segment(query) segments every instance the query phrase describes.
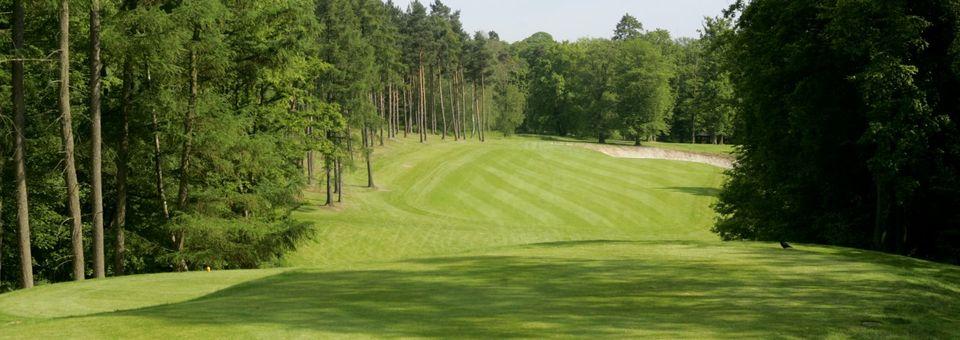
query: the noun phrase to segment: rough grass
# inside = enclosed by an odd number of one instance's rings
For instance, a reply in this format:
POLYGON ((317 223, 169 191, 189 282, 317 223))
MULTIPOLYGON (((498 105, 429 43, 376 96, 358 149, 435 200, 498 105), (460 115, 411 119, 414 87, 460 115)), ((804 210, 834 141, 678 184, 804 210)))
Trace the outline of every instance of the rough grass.
POLYGON ((313 203, 301 211, 298 217, 318 221, 319 237, 287 259, 295 268, 280 270, 148 275, 49 286, 0 296, 0 338, 136 338, 499 337, 816 338, 960 338, 960 271, 956 267, 850 249, 801 245, 789 252, 764 243, 720 243, 708 230, 712 217, 709 208, 722 178, 719 170, 703 165, 664 161, 614 159, 588 150, 526 139, 509 139, 469 145, 435 142, 427 147, 408 142, 389 145, 377 162, 379 190, 362 189, 360 173, 348 180, 348 204, 335 209, 316 207, 320 194, 308 194, 313 203))

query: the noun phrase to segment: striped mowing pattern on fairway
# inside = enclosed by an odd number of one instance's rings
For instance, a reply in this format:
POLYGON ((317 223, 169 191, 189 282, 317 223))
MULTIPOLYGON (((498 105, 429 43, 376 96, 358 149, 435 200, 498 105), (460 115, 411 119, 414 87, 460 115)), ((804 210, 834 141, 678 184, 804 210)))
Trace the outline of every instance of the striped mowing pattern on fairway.
MULTIPOLYGON (((478 143, 439 143, 427 146, 407 142, 395 144, 378 152, 375 173, 379 187, 376 191, 355 187, 347 187, 347 210, 332 210, 311 208, 298 214, 302 218, 319 221, 319 235, 316 241, 290 256, 288 264, 300 266, 385 260, 456 253, 493 247, 544 242, 599 239, 618 240, 717 240, 709 230, 714 218, 709 207, 723 179, 722 169, 707 165, 674 161, 616 159, 591 150, 528 139, 509 139, 478 143)), ((354 173, 349 183, 362 183, 362 173, 354 173)), ((310 195, 318 204, 322 195, 310 195)))

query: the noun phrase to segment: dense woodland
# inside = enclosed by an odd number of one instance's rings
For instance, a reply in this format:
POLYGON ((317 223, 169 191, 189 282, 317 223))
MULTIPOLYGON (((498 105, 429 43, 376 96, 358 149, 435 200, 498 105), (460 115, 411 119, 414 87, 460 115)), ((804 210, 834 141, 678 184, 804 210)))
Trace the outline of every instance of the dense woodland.
POLYGON ((960 147, 956 122, 960 99, 960 3, 950 0, 900 1, 757 1, 738 3, 717 18, 706 18, 699 38, 674 38, 665 30, 648 30, 630 14, 611 26, 611 37, 561 42, 542 32, 518 42, 503 42, 495 32, 466 32, 457 11, 437 0, 429 4, 414 2, 406 8, 378 0, 142 0, 40 1, 0 0, 2 30, 0 93, 0 146, 0 291, 52 282, 137 273, 222 268, 251 268, 277 264, 281 255, 312 235, 312 226, 289 217, 303 203, 303 190, 320 190, 329 206, 344 201, 344 172, 365 170, 368 187, 376 186, 372 151, 394 139, 411 138, 423 143, 485 141, 489 135, 533 134, 607 140, 737 143, 737 163, 716 207, 720 215, 715 230, 725 239, 783 240, 847 245, 951 261, 960 259, 960 203, 960 147))
POLYGON ((738 100, 737 139, 741 144, 737 165, 721 195, 717 211, 723 215, 715 229, 726 239, 790 240, 851 246, 960 263, 960 98, 960 0, 863 1, 756 1, 736 5, 729 14, 739 16, 736 32, 726 38, 725 68, 730 72, 738 100))

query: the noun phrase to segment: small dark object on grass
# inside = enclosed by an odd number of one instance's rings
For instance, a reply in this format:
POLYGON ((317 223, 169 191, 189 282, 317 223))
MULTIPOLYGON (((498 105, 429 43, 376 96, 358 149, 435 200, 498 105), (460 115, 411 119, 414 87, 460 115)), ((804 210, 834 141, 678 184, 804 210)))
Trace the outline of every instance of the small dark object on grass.
POLYGON ((781 241, 780 244, 783 249, 791 249, 793 248, 789 243, 781 241))

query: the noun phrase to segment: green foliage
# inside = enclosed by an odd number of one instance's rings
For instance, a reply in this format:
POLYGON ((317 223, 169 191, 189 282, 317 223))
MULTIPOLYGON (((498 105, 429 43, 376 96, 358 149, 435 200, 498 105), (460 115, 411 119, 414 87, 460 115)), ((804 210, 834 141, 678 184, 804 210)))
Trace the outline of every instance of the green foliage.
MULTIPOLYGON (((122 151, 120 144, 125 123, 129 126, 126 235, 126 266, 129 273, 166 271, 182 258, 191 267, 206 265, 228 268, 253 268, 272 261, 310 235, 310 227, 289 217, 292 210, 298 207, 305 180, 301 165, 305 151, 331 149, 326 133, 306 133, 308 127, 316 131, 340 131, 345 126, 338 107, 316 93, 316 84, 332 66, 322 60, 318 44, 322 31, 315 14, 302 8, 313 8, 313 0, 290 0, 277 2, 198 0, 194 1, 105 1, 103 6, 104 114, 104 169, 106 218, 109 230, 116 227, 117 173, 122 151), (190 95, 191 51, 197 53, 198 89, 197 111, 192 118, 190 165, 185 173, 180 172, 182 146, 188 136, 183 128, 190 95), (188 197, 186 206, 176 207, 177 187, 182 177, 187 179, 188 197), (187 236, 183 251, 170 241, 171 234, 183 231, 187 236), (165 179, 158 184, 166 191, 165 203, 158 195, 156 160, 165 179), (162 213, 164 203, 174 209, 172 220, 167 221, 162 213), (154 153, 154 134, 160 139, 159 155, 154 153), (121 120, 126 111, 128 122, 121 120)), ((59 133, 50 127, 55 120, 56 87, 49 85, 56 76, 56 62, 27 62, 27 167, 33 251, 37 281, 45 282, 69 279, 69 234, 62 228, 66 199, 60 170, 59 133)), ((56 49, 57 4, 27 1, 27 59, 42 59, 56 49)), ((72 73, 75 98, 85 98, 87 52, 85 34, 88 26, 83 6, 72 9, 72 73)), ((82 202, 88 202, 89 146, 85 100, 75 100, 78 169, 82 202)), ((4 242, 0 286, 11 287, 16 278, 18 260, 13 241, 14 214, 8 208, 0 212, 4 242)), ((13 192, 12 172, 7 168, 0 172, 0 192, 13 192)), ((3 208, 15 206, 12 195, 3 195, 3 208)), ((4 98, 9 98, 9 87, 3 87, 4 98)), ((9 43, 3 43, 3 53, 9 53, 9 43)), ((1 157, 11 157, 4 146, 1 157)), ((107 244, 115 242, 110 231, 107 244)))
POLYGON ((960 48, 960 4, 954 1, 822 1, 802 2, 752 1, 743 11, 727 54, 742 112, 737 125, 738 137, 743 143, 738 163, 716 209, 723 215, 715 229, 726 239, 784 239, 847 245, 960 262, 960 216, 955 209, 960 195, 957 114, 960 110, 960 48))

